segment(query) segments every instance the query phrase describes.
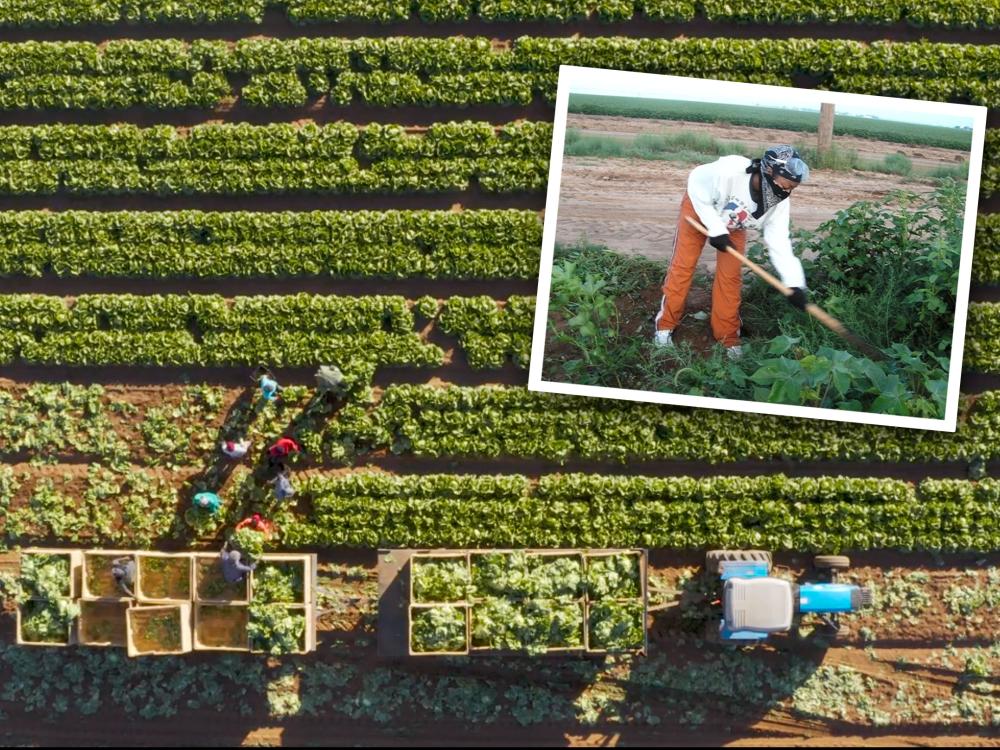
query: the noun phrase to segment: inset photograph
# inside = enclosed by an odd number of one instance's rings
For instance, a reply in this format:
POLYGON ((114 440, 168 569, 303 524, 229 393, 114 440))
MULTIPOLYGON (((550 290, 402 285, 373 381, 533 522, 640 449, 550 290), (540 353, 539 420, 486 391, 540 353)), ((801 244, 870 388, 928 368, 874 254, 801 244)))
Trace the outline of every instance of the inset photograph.
POLYGON ((947 431, 955 429, 987 109, 981 107, 567 66, 560 71, 529 384, 531 390, 947 431))

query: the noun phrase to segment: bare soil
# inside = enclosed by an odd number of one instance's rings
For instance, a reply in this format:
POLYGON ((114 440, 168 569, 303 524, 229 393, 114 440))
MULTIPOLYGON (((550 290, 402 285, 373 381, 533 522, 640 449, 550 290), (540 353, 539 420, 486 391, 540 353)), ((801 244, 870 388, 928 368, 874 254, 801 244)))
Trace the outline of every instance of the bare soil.
MULTIPOLYGON (((666 161, 618 158, 564 157, 556 235, 558 244, 571 244, 581 241, 604 245, 617 252, 640 255, 666 262, 671 255, 676 224, 691 165, 666 161)), ((814 229, 856 201, 880 199, 895 190, 930 191, 930 181, 862 171, 813 170, 810 181, 797 188, 791 198, 792 228, 814 229)), ((633 118, 569 115, 566 125, 597 133, 603 132, 628 134, 697 128, 701 132, 719 138, 763 146, 776 142, 801 140, 803 134, 768 129, 688 123, 633 118)), ((923 154, 922 161, 935 164, 954 164, 954 151, 868 141, 865 146, 882 154, 914 152, 923 154)), ((712 273, 715 263, 715 252, 704 252, 699 265, 712 273)), ((756 238, 757 232, 749 232, 750 242, 756 238)))

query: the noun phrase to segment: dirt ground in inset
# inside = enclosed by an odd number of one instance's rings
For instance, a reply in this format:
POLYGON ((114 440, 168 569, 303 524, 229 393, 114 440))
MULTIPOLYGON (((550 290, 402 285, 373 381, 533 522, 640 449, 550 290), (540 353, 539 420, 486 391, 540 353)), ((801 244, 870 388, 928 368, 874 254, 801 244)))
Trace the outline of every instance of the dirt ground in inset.
MULTIPOLYGON (((556 235, 556 244, 571 244, 584 240, 626 254, 642 255, 665 263, 670 258, 680 205, 692 165, 678 162, 622 158, 565 157, 563 161, 556 235)), ((925 193, 934 187, 930 180, 863 171, 813 170, 809 181, 797 188, 791 198, 792 228, 814 229, 857 201, 879 199, 900 188, 925 193)), ((583 130, 589 134, 626 135, 694 130, 720 140, 737 141, 764 149, 768 145, 785 142, 800 142, 810 137, 807 133, 730 125, 570 114, 567 119, 567 127, 583 130)), ((917 167, 952 166, 967 158, 967 153, 947 149, 917 146, 837 136, 836 145, 854 150, 867 159, 898 153, 906 155, 917 167)), ((700 266, 714 273, 715 251, 703 252, 700 266)), ((747 235, 751 243, 760 236, 753 230, 747 235)))

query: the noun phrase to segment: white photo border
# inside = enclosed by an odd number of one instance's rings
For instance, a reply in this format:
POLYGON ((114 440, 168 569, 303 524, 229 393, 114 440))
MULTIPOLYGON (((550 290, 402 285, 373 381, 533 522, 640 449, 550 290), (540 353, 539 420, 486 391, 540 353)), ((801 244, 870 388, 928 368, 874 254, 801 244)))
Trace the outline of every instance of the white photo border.
POLYGON ((559 71, 534 325, 528 384, 532 391, 734 411, 948 432, 956 431, 969 297, 969 293, 987 115, 986 107, 857 94, 672 76, 658 74, 561 65, 559 71), (738 105, 763 91, 809 105, 831 102, 848 110, 851 104, 890 105, 900 111, 913 111, 970 118, 973 126, 959 272, 945 415, 943 419, 921 418, 762 402, 598 386, 577 385, 542 380, 542 372, 560 191, 564 144, 569 96, 575 85, 626 82, 636 85, 646 83, 650 89, 670 88, 669 98, 697 100, 703 96, 724 95, 738 105))

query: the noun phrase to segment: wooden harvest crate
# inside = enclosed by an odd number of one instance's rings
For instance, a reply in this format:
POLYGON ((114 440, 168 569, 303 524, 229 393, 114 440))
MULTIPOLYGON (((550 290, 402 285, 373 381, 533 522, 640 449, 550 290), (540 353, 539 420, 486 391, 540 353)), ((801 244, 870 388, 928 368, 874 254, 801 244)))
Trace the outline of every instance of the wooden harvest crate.
POLYGON ((317 554, 277 553, 266 553, 261 556, 256 569, 249 576, 250 597, 253 601, 255 583, 262 569, 270 565, 282 567, 292 567, 300 571, 302 584, 302 595, 297 604, 308 605, 314 604, 316 600, 316 586, 317 554))
POLYGON ((228 583, 223 579, 220 558, 218 553, 193 553, 191 593, 195 602, 204 602, 228 604, 248 604, 250 600, 250 583, 249 576, 241 582, 234 584, 228 583))
POLYGON ((16 645, 60 647, 65 647, 76 643, 77 633, 77 617, 70 621, 67 626, 65 641, 51 641, 33 640, 26 637, 23 631, 24 621, 26 617, 25 612, 37 606, 43 606, 47 604, 46 600, 34 599, 18 605, 16 612, 16 645))
POLYGON ((648 652, 648 593, 647 576, 648 554, 646 549, 609 549, 585 552, 584 557, 588 567, 591 560, 621 555, 634 556, 638 558, 639 595, 635 597, 623 598, 591 599, 588 591, 585 614, 585 636, 586 652, 595 654, 618 653, 633 653, 644 654, 648 652), (591 643, 591 613, 604 602, 633 605, 641 610, 642 641, 640 646, 627 649, 606 649, 591 643))
POLYGON ((464 605, 469 603, 466 597, 452 602, 417 602, 415 591, 416 570, 419 564, 426 561, 451 559, 464 561, 467 574, 471 580, 470 552, 464 551, 440 550, 414 553, 409 562, 409 599, 412 604, 453 604, 464 605))
MULTIPOLYGON (((542 603, 552 602, 564 605, 575 605, 580 610, 580 645, 568 646, 550 645, 546 647, 545 653, 562 653, 581 652, 585 649, 586 639, 585 633, 586 629, 585 591, 581 591, 576 598, 559 600, 541 597, 537 598, 513 596, 498 597, 509 601, 516 606, 526 606, 535 601, 542 603)), ((576 559, 582 577, 586 571, 582 551, 572 549, 488 549, 469 551, 470 567, 476 556, 492 554, 510 554, 516 552, 524 553, 528 559, 548 560, 562 558, 576 559)), ((491 597, 475 596, 470 603, 470 652, 498 655, 525 655, 524 649, 502 649, 487 645, 476 645, 475 635, 477 607, 486 602, 491 597)))
POLYGON ((135 552, 131 550, 85 550, 82 554, 82 587, 83 597, 90 600, 123 601, 130 601, 131 597, 126 596, 117 586, 110 572, 111 562, 116 558, 128 556, 135 556, 135 552))
MULTIPOLYGON (((305 617, 305 625, 301 648, 290 652, 296 654, 306 654, 316 649, 316 618, 314 606, 310 604, 304 605, 287 604, 282 606, 286 607, 289 612, 300 613, 305 617)), ((252 639, 248 639, 249 650, 253 653, 258 654, 263 654, 268 652, 263 649, 255 647, 252 639)))
POLYGON ((192 648, 191 627, 191 606, 189 602, 175 604, 147 606, 132 606, 127 611, 127 644, 129 656, 180 654, 190 652, 192 648))
POLYGON ((196 602, 194 606, 193 650, 250 651, 250 646, 247 628, 249 617, 249 606, 244 603, 220 603, 196 602))
MULTIPOLYGON (((586 647, 586 607, 584 598, 573 600, 550 600, 560 605, 573 606, 579 610, 580 616, 579 645, 546 645, 544 654, 561 654, 577 652, 583 652, 586 647)), ((476 645, 475 635, 477 607, 486 601, 479 598, 469 606, 470 615, 469 630, 470 634, 469 641, 471 653, 479 653, 495 655, 511 655, 522 656, 529 652, 524 649, 516 649, 500 648, 489 645, 476 645)), ((509 599, 515 607, 530 605, 535 602, 547 603, 543 600, 522 599, 524 600, 509 599)))
POLYGON ((69 549, 30 547, 20 551, 20 559, 34 555, 59 556, 67 559, 69 567, 69 587, 64 596, 73 599, 79 597, 82 583, 81 578, 82 555, 81 550, 69 549))
POLYGON ((130 601, 82 600, 78 603, 81 608, 78 627, 78 644, 86 646, 127 648, 127 612, 130 605, 130 601))
POLYGON ((176 553, 144 552, 136 552, 137 568, 134 592, 141 603, 163 603, 188 602, 192 600, 193 562, 190 553, 176 553))
POLYGON ((410 656, 441 656, 446 655, 462 656, 470 654, 471 628, 470 606, 466 605, 444 604, 410 604, 408 618, 408 652, 410 656), (444 607, 450 607, 462 611, 464 615, 465 627, 464 648, 456 651, 416 651, 413 646, 413 633, 414 619, 423 611, 444 607))

